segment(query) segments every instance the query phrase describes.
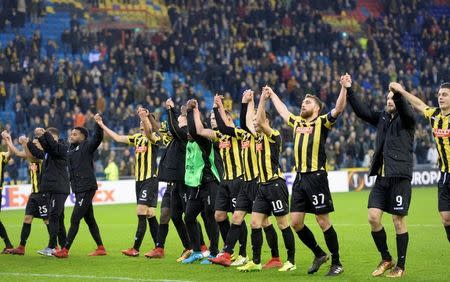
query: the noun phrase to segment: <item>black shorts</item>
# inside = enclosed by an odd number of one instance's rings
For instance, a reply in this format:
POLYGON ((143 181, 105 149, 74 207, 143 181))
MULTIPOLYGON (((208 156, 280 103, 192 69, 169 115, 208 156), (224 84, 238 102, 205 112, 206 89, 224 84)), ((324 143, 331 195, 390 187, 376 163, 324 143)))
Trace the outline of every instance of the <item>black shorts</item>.
POLYGON ((184 182, 176 182, 174 183, 173 184, 173 188, 171 194, 171 211, 172 215, 178 214, 179 213, 183 213, 186 211, 186 207, 188 199, 188 189, 185 185, 184 182))
POLYGON ((289 213, 289 195, 287 186, 285 180, 280 178, 264 183, 260 183, 257 192, 253 207, 251 211, 264 214, 269 216, 273 213, 274 216, 283 216, 289 213))
POLYGON ((446 212, 450 211, 450 175, 449 173, 441 172, 441 176, 439 181, 438 184, 438 208, 439 212, 446 212))
POLYGON ((48 214, 49 210, 48 205, 48 201, 44 196, 42 193, 32 193, 30 195, 26 205, 25 211, 25 215, 30 215, 36 218, 40 218, 44 219, 48 218, 48 214))
POLYGON ((237 195, 235 211, 243 211, 248 213, 252 213, 253 204, 255 200, 258 188, 258 184, 257 179, 253 179, 255 180, 248 181, 244 181, 243 186, 240 190, 238 195, 237 195))
POLYGON ((186 210, 186 214, 189 212, 200 213, 200 211, 209 212, 213 213, 214 211, 216 195, 219 184, 213 181, 206 183, 204 183, 200 186, 196 188, 189 187, 188 189, 189 197, 187 203, 186 210))
POLYGON ((136 194, 137 204, 140 205, 145 205, 149 207, 157 207, 159 182, 158 181, 156 177, 152 177, 143 181, 136 181, 136 194))
POLYGON ((167 183, 167 186, 162 198, 161 206, 161 210, 163 208, 170 208, 171 206, 171 196, 173 188, 173 183, 167 183))
POLYGON ((407 178, 391 177, 383 177, 377 176, 375 184, 370 193, 368 203, 368 208, 375 208, 380 209, 388 213, 395 215, 407 215, 411 199, 411 180, 407 178))
POLYGON ((291 212, 303 212, 315 214, 326 214, 334 211, 333 203, 329 187, 327 175, 327 171, 315 171, 317 172, 305 173, 298 173, 292 187, 291 204, 291 212))
POLYGON ((245 185, 243 178, 238 178, 231 180, 223 180, 220 185, 218 189, 216 197, 215 210, 217 211, 221 211, 234 212, 236 204, 237 197, 241 189, 245 185))

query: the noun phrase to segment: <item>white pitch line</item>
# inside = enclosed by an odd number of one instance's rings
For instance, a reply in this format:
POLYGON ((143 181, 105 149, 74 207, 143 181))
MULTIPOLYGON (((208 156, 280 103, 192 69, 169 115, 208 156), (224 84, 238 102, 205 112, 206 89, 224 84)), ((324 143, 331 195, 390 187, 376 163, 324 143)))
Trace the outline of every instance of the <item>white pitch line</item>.
POLYGON ((158 282, 191 282, 188 280, 179 280, 159 279, 143 279, 128 277, 105 276, 80 275, 62 274, 48 274, 42 273, 44 274, 34 273, 22 273, 14 272, 10 273, 4 272, 0 272, 0 276, 21 276, 38 277, 61 278, 66 278, 83 279, 106 280, 130 281, 135 281, 158 282))

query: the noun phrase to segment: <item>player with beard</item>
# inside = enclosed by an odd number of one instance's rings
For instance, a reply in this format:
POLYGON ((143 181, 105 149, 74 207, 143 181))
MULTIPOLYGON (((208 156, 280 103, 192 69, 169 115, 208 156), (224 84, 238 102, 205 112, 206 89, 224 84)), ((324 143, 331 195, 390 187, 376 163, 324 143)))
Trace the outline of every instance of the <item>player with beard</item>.
POLYGON ((343 268, 339 258, 339 247, 337 235, 329 217, 329 213, 333 212, 334 208, 328 182, 327 173, 325 169, 326 162, 325 147, 327 136, 337 118, 344 111, 346 100, 346 89, 342 86, 335 108, 323 115, 319 115, 324 105, 317 96, 307 94, 302 102, 300 116, 293 115, 277 95, 269 87, 270 98, 278 112, 288 125, 293 128, 294 141, 295 166, 297 171, 297 175, 293 185, 291 199, 291 224, 300 239, 315 255, 312 265, 308 270, 308 275, 317 272, 322 264, 328 260, 328 256, 318 244, 312 232, 304 223, 306 213, 314 214, 317 222, 324 233, 325 240, 332 257, 332 264, 327 276, 334 276, 343 273, 343 268))
POLYGON ((371 226, 373 239, 377 248, 381 255, 381 261, 372 273, 373 276, 380 276, 389 269, 393 268, 386 276, 394 278, 403 276, 405 272, 405 262, 409 236, 406 224, 406 219, 411 199, 411 185, 413 165, 413 148, 415 128, 415 119, 412 110, 397 88, 391 87, 386 99, 386 108, 382 111, 374 111, 360 101, 349 86, 347 96, 350 104, 358 117, 377 128, 376 146, 369 174, 371 176, 377 175, 375 184, 370 193, 368 203, 368 220, 371 226), (396 233, 397 252, 398 258, 396 266, 388 250, 386 233, 381 221, 383 212, 391 213, 396 233))
POLYGON ((415 96, 407 91, 398 83, 391 83, 390 87, 405 97, 415 109, 419 111, 427 118, 430 123, 436 145, 439 155, 439 168, 441 172, 441 177, 438 183, 438 208, 446 233, 448 241, 450 242, 450 159, 450 145, 449 141, 450 135, 449 127, 450 123, 450 83, 442 83, 438 92, 438 107, 431 107, 415 96))

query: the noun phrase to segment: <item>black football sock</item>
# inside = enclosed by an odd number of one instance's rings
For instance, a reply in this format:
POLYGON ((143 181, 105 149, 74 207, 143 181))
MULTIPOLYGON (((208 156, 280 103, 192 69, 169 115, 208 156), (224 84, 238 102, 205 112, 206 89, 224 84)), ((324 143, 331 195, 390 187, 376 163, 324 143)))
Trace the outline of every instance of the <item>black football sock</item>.
POLYGON ((448 241, 450 242, 450 226, 445 226, 445 228, 447 236, 448 241))
POLYGON ((154 217, 147 218, 151 235, 155 245, 157 244, 158 236, 158 222, 156 216, 152 216, 154 217))
POLYGON ((372 236, 377 248, 381 255, 382 259, 383 260, 387 261, 391 261, 392 257, 388 250, 386 233, 384 227, 379 231, 375 232, 373 231, 371 232, 372 236))
POLYGON ((300 231, 296 232, 301 241, 314 253, 315 257, 321 257, 327 254, 323 251, 323 250, 318 244, 313 234, 309 228, 305 225, 304 226, 300 231))
POLYGON ((142 241, 146 231, 146 215, 138 215, 138 224, 135 236, 134 246, 133 247, 135 250, 139 251, 142 241))
POLYGON ((31 223, 23 223, 23 224, 20 237, 21 241, 20 240, 20 245, 25 246, 30 234, 31 230, 31 223))
POLYGON ((337 234, 335 231, 333 226, 332 226, 324 232, 324 235, 326 243, 328 248, 331 253, 332 259, 332 265, 337 265, 341 266, 341 263, 339 259, 339 246, 338 241, 337 234))
POLYGON ((163 248, 164 248, 165 243, 168 232, 169 226, 169 224, 159 224, 158 233, 157 232, 158 236, 156 237, 158 237, 156 245, 156 247, 163 248))
POLYGON ((261 262, 261 251, 263 240, 262 232, 261 228, 257 228, 259 229, 252 229, 251 236, 252 245, 253 253, 253 262, 256 264, 260 264, 261 262))
POLYGON ((276 232, 272 224, 264 228, 264 230, 266 237, 267 242, 271 250, 271 256, 274 257, 279 257, 278 241, 278 237, 276 232))
POLYGON ((247 257, 247 241, 248 233, 247 226, 245 221, 243 221, 240 226, 239 241, 240 246, 239 253, 242 257, 247 257))
POLYGON ((241 225, 239 225, 231 224, 230 230, 229 230, 225 244, 224 249, 224 251, 230 254, 233 254, 234 248, 235 245, 238 240, 240 235, 241 225))
POLYGON ((396 235, 397 248, 397 252, 398 256, 397 266, 403 269, 405 269, 405 264, 407 249, 409 239, 409 235, 408 232, 404 232, 406 233, 396 235))
POLYGON ((225 244, 227 236, 230 229, 230 223, 228 218, 225 219, 225 220, 218 222, 217 222, 220 232, 221 235, 224 242, 225 244))
POLYGON ((287 258, 290 263, 295 264, 295 243, 294 236, 292 230, 290 226, 288 226, 288 227, 282 230, 281 230, 284 242, 287 252, 287 258))

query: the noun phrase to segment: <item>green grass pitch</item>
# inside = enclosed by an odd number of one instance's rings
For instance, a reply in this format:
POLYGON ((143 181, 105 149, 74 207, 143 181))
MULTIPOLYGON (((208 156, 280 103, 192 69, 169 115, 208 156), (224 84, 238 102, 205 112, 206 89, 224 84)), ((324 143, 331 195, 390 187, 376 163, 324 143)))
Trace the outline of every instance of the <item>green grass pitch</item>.
MULTIPOLYGON (((41 257, 35 252, 46 245, 48 238, 45 227, 40 220, 34 220, 25 256, 0 255, 0 281, 25 281, 36 280, 85 281, 89 280, 102 281, 239 281, 294 281, 303 280, 322 281, 332 279, 343 281, 384 280, 389 278, 374 278, 370 275, 380 258, 371 237, 370 230, 367 220, 367 192, 338 193, 333 195, 336 211, 331 217, 339 237, 341 258, 345 271, 341 277, 328 279, 324 276, 329 266, 329 262, 314 275, 307 275, 306 271, 313 259, 312 254, 300 241, 296 235, 296 262, 298 269, 292 272, 280 273, 276 270, 264 270, 259 273, 239 273, 235 268, 226 268, 215 265, 182 265, 174 261, 183 249, 174 228, 171 224, 166 244, 166 258, 158 260, 145 259, 143 254, 153 247, 148 230, 143 243, 140 257, 132 258, 123 256, 120 251, 132 245, 137 221, 134 205, 98 206, 94 208, 108 256, 103 257, 90 257, 86 255, 96 247, 86 225, 83 221, 73 246, 68 259, 61 260, 51 257, 41 257)), ((407 221, 410 237, 404 281, 448 281, 450 262, 449 245, 437 211, 437 189, 414 189, 409 214, 407 221)), ((18 244, 24 211, 2 211, 1 217, 15 246, 18 244)), ((395 234, 390 216, 385 214, 384 223, 388 236, 388 243, 391 254, 396 258, 395 234)), ((314 233, 320 245, 326 249, 323 236, 312 215, 308 215, 307 224, 314 233)), ((279 232, 279 246, 282 259, 286 258, 282 237, 279 232)), ((269 258, 270 252, 266 243, 263 244, 263 262, 269 258)), ((72 209, 66 208, 66 227, 68 228, 72 209)), ((248 252, 251 257, 250 235, 248 241, 248 252)), ((247 216, 247 223, 251 222, 247 216)))

